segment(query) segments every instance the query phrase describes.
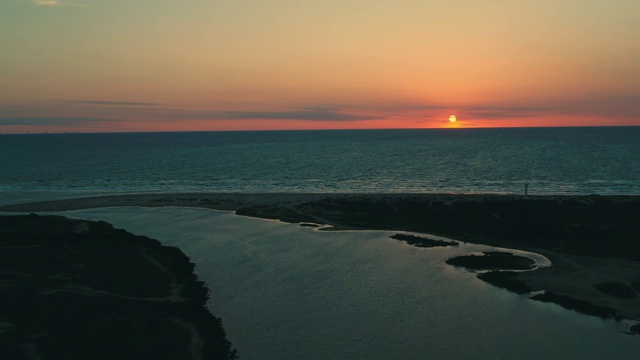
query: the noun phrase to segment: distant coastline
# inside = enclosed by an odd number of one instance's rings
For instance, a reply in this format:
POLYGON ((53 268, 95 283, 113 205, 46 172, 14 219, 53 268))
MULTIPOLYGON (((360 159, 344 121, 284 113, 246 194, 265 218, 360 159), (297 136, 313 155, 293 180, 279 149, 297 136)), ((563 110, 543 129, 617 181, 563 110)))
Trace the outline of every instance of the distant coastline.
MULTIPOLYGON (((327 224, 332 226, 321 230, 360 229, 393 230, 435 234, 457 240, 540 253, 552 261, 553 266, 525 272, 513 273, 509 280, 525 286, 533 292, 545 291, 557 297, 546 296, 545 301, 564 302, 556 300, 569 298, 595 306, 613 309, 610 317, 640 320, 640 305, 637 300, 615 296, 599 289, 598 284, 615 282, 635 295, 640 294, 639 284, 640 250, 635 242, 640 226, 636 220, 640 217, 640 196, 530 196, 526 199, 514 195, 405 194, 243 194, 186 193, 182 194, 153 194, 108 196, 1 206, 0 211, 29 212, 64 211, 90 208, 132 206, 155 207, 164 206, 197 207, 234 211, 239 215, 281 220, 293 223, 327 224)), ((497 286, 502 285, 494 280, 489 282, 497 286)))

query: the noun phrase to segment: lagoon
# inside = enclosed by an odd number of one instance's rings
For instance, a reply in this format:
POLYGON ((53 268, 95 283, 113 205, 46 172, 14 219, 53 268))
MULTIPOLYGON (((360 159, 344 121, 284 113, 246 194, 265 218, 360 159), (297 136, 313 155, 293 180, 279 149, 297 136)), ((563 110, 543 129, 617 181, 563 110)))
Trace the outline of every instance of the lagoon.
POLYGON ((627 324, 578 314, 553 304, 536 302, 487 284, 445 263, 446 258, 495 249, 487 246, 472 244, 443 248, 418 248, 389 238, 396 232, 382 231, 321 231, 277 221, 236 216, 232 213, 205 209, 165 207, 159 208, 119 207, 60 212, 67 216, 106 221, 134 233, 157 239, 166 245, 178 246, 196 265, 196 272, 212 291, 209 307, 215 315, 221 317, 229 339, 238 350, 242 359, 417 359, 421 358, 492 359, 634 359, 640 346, 640 337, 623 334, 627 324))

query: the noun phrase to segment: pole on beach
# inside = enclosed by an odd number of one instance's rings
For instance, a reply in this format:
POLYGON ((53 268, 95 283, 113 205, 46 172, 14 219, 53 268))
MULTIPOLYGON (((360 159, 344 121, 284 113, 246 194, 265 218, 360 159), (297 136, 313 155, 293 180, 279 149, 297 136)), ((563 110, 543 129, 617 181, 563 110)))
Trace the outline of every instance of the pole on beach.
POLYGON ((526 183, 524 186, 524 198, 526 199, 528 196, 528 191, 529 183, 526 183))

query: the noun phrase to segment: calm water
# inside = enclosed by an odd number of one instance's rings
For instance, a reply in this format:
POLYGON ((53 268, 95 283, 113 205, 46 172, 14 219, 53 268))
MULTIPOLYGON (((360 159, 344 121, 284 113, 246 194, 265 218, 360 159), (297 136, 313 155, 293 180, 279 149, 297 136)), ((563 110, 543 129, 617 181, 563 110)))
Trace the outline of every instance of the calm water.
POLYGON ((310 131, 94 134, 24 135, 0 135, 0 189, 4 202, 32 200, 39 197, 74 196, 98 193, 147 192, 414 192, 495 193, 522 193, 524 184, 529 183, 530 194, 640 194, 640 127, 608 128, 469 129, 420 130, 310 131))
POLYGON ((196 271, 213 291, 209 306, 216 315, 222 317, 229 338, 238 349, 243 360, 331 359, 341 360, 386 359, 638 359, 640 336, 622 335, 625 325, 564 310, 555 305, 536 302, 491 286, 444 263, 446 258, 460 254, 490 249, 480 245, 463 245, 457 248, 420 249, 388 238, 393 233, 379 231, 321 232, 290 224, 236 216, 229 213, 200 209, 160 208, 115 208, 66 212, 65 215, 107 221, 138 234, 143 234, 181 248, 196 264, 196 271))

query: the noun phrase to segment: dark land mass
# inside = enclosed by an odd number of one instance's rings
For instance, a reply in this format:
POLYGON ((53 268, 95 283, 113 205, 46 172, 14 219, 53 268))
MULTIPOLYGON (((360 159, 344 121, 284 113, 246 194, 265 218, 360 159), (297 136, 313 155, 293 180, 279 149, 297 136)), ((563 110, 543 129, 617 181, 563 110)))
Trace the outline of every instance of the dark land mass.
POLYGON ((158 241, 114 228, 108 223, 69 219, 57 216, 40 216, 32 214, 21 216, 0 216, 0 350, 1 359, 233 359, 236 353, 226 339, 220 319, 213 316, 205 307, 208 296, 208 289, 193 273, 194 266, 178 248, 161 245, 158 241))
MULTIPOLYGON (((640 294, 640 196, 531 196, 472 194, 226 194, 202 193, 198 194, 153 194, 109 196, 0 206, 0 211, 58 211, 102 207, 127 206, 183 206, 235 211, 239 215, 279 220, 294 223, 327 224, 333 226, 321 230, 362 229, 392 230, 435 234, 463 241, 541 253, 552 261, 552 267, 504 275, 494 272, 479 275, 484 281, 518 292, 546 290, 561 297, 546 296, 546 300, 567 304, 565 297, 599 306, 610 307, 627 318, 640 320, 640 303, 635 299, 622 299, 594 288, 595 284, 614 282, 628 285, 629 290, 640 294)), ((589 308, 576 305, 577 312, 589 308)))
POLYGON ((592 285, 599 291, 608 295, 624 299, 635 299, 639 297, 626 285, 622 283, 614 282, 605 282, 592 285))
POLYGON ((305 227, 313 228, 317 228, 321 226, 320 225, 312 223, 300 223, 300 226, 305 227))
POLYGON ((544 302, 551 302, 559 305, 567 309, 574 310, 587 315, 598 316, 604 319, 609 318, 622 319, 622 316, 614 309, 609 307, 594 305, 588 302, 582 301, 568 296, 560 295, 548 292, 532 296, 531 299, 532 299, 544 302))
POLYGON ((397 240, 404 241, 408 244, 418 247, 429 248, 433 247, 437 247, 458 246, 458 242, 452 241, 447 241, 418 236, 407 234, 403 234, 399 233, 391 236, 391 238, 397 240))
POLYGON ((482 280, 497 287, 504 288, 512 292, 519 294, 527 294, 533 291, 533 289, 525 283, 516 279, 516 273, 509 271, 489 271, 489 272, 478 274, 477 277, 482 280))
POLYGON ((472 255, 455 257, 446 260, 447 264, 455 266, 462 267, 472 270, 531 270, 535 265, 535 261, 529 258, 508 253, 502 252, 493 251, 489 252, 484 252, 483 256, 472 255))

